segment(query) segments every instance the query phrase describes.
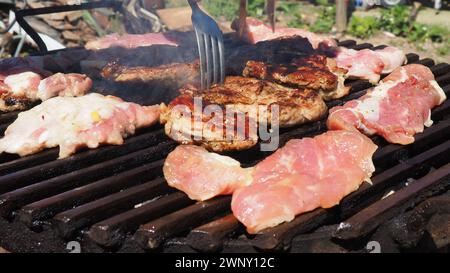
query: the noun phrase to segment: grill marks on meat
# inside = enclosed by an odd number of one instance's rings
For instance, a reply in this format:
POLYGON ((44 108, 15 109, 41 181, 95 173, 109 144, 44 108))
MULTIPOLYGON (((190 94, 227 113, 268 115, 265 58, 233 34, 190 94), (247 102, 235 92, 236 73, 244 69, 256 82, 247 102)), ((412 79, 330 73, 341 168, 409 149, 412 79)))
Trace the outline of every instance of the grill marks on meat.
POLYGON ((392 47, 387 47, 383 49, 375 50, 366 49, 360 50, 348 49, 343 47, 339 47, 336 52, 336 61, 338 67, 348 70, 347 75, 348 78, 366 79, 375 85, 380 79, 381 74, 385 74, 389 73, 406 62, 406 57, 402 50, 392 47))
POLYGON ((210 89, 202 92, 195 88, 189 88, 181 90, 182 94, 170 103, 161 116, 161 121, 165 126, 166 135, 183 144, 199 144, 213 151, 224 151, 248 149, 256 144, 258 140, 257 131, 258 124, 265 123, 271 123, 273 113, 271 107, 275 105, 279 107, 279 113, 278 117, 280 127, 288 127, 320 119, 326 113, 327 108, 324 102, 316 92, 308 89, 294 89, 286 87, 267 81, 237 76, 226 78, 224 84, 215 85, 210 89), (224 115, 216 117, 214 113, 203 113, 206 107, 213 105, 218 106, 224 115), (201 99, 202 107, 196 111, 194 107, 194 98, 201 99), (244 125, 238 121, 245 121, 244 125), (236 115, 230 113, 241 113, 236 115), (195 125, 196 120, 200 122, 195 125), (231 131, 232 135, 226 133, 231 131))
MULTIPOLYGON (((300 36, 306 38, 315 49, 320 48, 325 48, 338 46, 335 40, 331 38, 310 32, 306 30, 295 28, 276 28, 274 33, 271 26, 265 24, 261 21, 257 19, 248 17, 245 24, 244 28, 241 32, 245 41, 252 44, 255 44, 262 41, 266 41, 284 37, 300 36)), ((232 29, 238 30, 238 21, 234 21, 232 25, 232 29)))
MULTIPOLYGON (((241 75, 249 61, 261 62, 277 66, 281 65, 289 67, 313 66, 320 67, 317 62, 305 62, 304 59, 322 55, 328 57, 326 64, 330 71, 338 76, 340 85, 343 87, 343 82, 345 78, 356 79, 365 79, 374 84, 378 83, 382 74, 389 73, 406 62, 406 56, 402 50, 394 47, 386 47, 382 49, 373 50, 367 49, 359 50, 349 49, 342 47, 328 47, 317 50, 313 48, 306 38, 298 36, 288 36, 278 38, 273 40, 260 42, 253 45, 247 45, 241 46, 231 51, 227 58, 227 70, 229 74, 241 75), (297 60, 299 63, 293 66, 297 60)), ((339 95, 333 95, 334 98, 339 95)))
POLYGON ((163 33, 137 34, 139 35, 130 34, 123 36, 114 35, 107 41, 103 44, 104 40, 94 41, 86 46, 90 49, 81 49, 79 53, 88 53, 83 59, 78 59, 76 63, 80 63, 81 69, 86 73, 92 77, 101 77, 102 68, 109 63, 113 61, 123 66, 134 67, 140 66, 151 67, 173 63, 183 63, 195 61, 198 57, 196 46, 196 37, 194 31, 188 32, 171 31, 163 33))
POLYGON ((258 61, 266 63, 288 63, 294 58, 299 56, 299 54, 304 55, 311 55, 317 53, 315 51, 307 39, 299 36, 295 36, 291 37, 284 37, 268 41, 263 41, 253 45, 242 45, 227 52, 226 65, 227 63, 227 73, 235 75, 241 75, 248 61, 258 61))
POLYGON ((253 77, 266 80, 270 80, 300 88, 309 88, 317 90, 332 90, 336 88, 337 84, 337 76, 325 69, 316 68, 309 66, 297 67, 293 65, 276 65, 266 64, 262 62, 249 61, 244 71, 243 75, 247 77, 253 77))
POLYGON ((41 80, 42 79, 40 75, 33 72, 29 71, 10 75, 5 77, 1 87, 0 102, 0 111, 12 111, 26 109, 33 101, 37 100, 36 94, 41 80))
MULTIPOLYGON (((167 136, 182 144, 193 144, 200 145, 210 150, 219 152, 226 151, 235 151, 248 149, 256 145, 258 141, 258 138, 255 127, 250 127, 256 123, 249 115, 244 113, 239 119, 235 114, 229 118, 226 117, 226 111, 222 111, 224 116, 220 117, 213 114, 204 114, 195 112, 190 106, 194 104, 193 98, 188 95, 183 95, 176 98, 169 107, 163 109, 163 114, 161 118, 161 123, 165 124, 165 132, 167 136), (238 128, 236 125, 238 120, 242 121, 243 126, 238 128)), ((234 109, 230 109, 229 112, 234 111, 234 109)))
POLYGON ((340 98, 348 94, 351 88, 344 86, 346 70, 337 68, 335 60, 316 54, 303 57, 299 57, 293 60, 288 64, 267 64, 263 62, 252 61, 248 61, 243 73, 244 76, 273 81, 296 88, 308 88, 317 91, 324 100, 328 100, 340 98))
POLYGON ((343 197, 358 189, 363 181, 369 181, 371 176, 375 169, 372 162, 372 156, 377 147, 371 140, 358 132, 338 131, 330 131, 316 137, 291 140, 282 148, 255 166, 253 173, 253 184, 240 188, 234 192, 231 205, 233 213, 239 221, 245 225, 249 233, 255 233, 266 228, 275 226, 283 222, 290 221, 297 215, 320 207, 329 208, 338 204, 343 197))
POLYGON ((36 153, 46 148, 60 147, 59 158, 66 158, 82 147, 96 148, 102 144, 110 144, 119 145, 123 143, 124 137, 134 134, 136 129, 152 125, 158 121, 160 110, 159 106, 141 106, 137 104, 125 102, 116 97, 108 96, 93 93, 80 97, 57 97, 50 99, 27 111, 20 113, 17 119, 7 129, 4 136, 0 141, 0 152, 14 153, 23 156, 36 153))
POLYGON ((371 90, 364 96, 356 100, 349 101, 345 105, 332 108, 328 119, 327 124, 330 129, 336 129, 359 130, 369 135, 376 134, 380 135, 388 141, 392 143, 407 144, 413 143, 415 134, 423 132, 424 128, 432 125, 431 114, 431 109, 436 106, 441 104, 446 98, 445 94, 436 82, 430 69, 422 65, 413 64, 398 68, 383 80, 381 84, 371 90))
POLYGON ((188 145, 181 145, 168 155, 164 165, 164 175, 169 185, 185 192, 191 198, 197 200, 206 200, 215 196, 233 193, 232 204, 232 210, 237 219, 245 225, 249 233, 255 233, 265 228, 275 226, 283 222, 293 220, 296 215, 313 210, 319 207, 329 208, 338 204, 343 197, 358 189, 363 181, 370 181, 371 176, 375 169, 372 162, 372 156, 377 147, 370 139, 358 132, 352 131, 331 131, 312 138, 295 139, 290 141, 283 147, 254 167, 248 168, 241 168, 239 162, 227 157, 211 153, 200 147, 188 145))
POLYGON ((177 89, 188 84, 196 84, 199 80, 199 62, 189 63, 176 63, 158 66, 156 67, 144 67, 146 66, 132 67, 122 66, 112 62, 102 69, 102 76, 115 82, 136 82, 157 83, 158 85, 169 86, 177 89))

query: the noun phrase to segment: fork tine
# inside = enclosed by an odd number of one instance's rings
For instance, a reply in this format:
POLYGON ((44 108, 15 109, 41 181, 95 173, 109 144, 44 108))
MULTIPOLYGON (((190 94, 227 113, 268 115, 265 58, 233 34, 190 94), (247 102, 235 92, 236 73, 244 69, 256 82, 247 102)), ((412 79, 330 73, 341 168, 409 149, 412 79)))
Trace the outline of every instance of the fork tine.
POLYGON ((210 88, 212 83, 213 73, 213 63, 211 49, 211 36, 205 33, 203 38, 205 46, 206 64, 206 79, 207 85, 206 83, 206 88, 210 88))
POLYGON ((198 49, 199 53, 200 65, 200 74, 201 88, 202 90, 205 89, 205 80, 206 60, 205 51, 203 39, 203 34, 194 26, 195 31, 197 39, 198 49))
POLYGON ((202 89, 210 88, 212 83, 218 83, 218 79, 220 78, 220 82, 223 82, 225 78, 225 60, 224 51, 223 34, 218 25, 217 22, 198 7, 198 0, 188 0, 192 10, 192 14, 191 18, 196 34, 199 52, 201 76, 201 83, 202 89))
POLYGON ((223 83, 225 79, 225 54, 223 38, 221 37, 219 37, 218 42, 219 49, 220 67, 220 83, 223 83))
POLYGON ((215 83, 219 83, 219 70, 220 62, 218 54, 218 43, 217 39, 211 36, 212 53, 213 67, 213 76, 214 74, 213 82, 215 83))

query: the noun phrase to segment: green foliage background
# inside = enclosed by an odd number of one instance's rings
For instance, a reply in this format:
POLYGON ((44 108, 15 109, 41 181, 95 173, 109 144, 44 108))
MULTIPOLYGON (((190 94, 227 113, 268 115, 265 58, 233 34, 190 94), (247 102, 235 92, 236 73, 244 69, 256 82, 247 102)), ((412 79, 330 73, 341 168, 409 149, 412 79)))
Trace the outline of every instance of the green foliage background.
MULTIPOLYGON (((435 25, 428 25, 415 22, 410 23, 409 18, 411 6, 400 5, 389 9, 381 9, 380 16, 363 16, 365 17, 352 16, 349 22, 347 32, 353 36, 360 38, 368 38, 380 31, 388 31, 399 37, 405 37, 409 42, 413 43, 420 49, 424 42, 431 41, 439 44, 438 52, 442 55, 446 55, 450 53, 450 31, 446 28, 435 25)), ((277 10, 287 17, 292 19, 287 22, 288 27, 304 28, 317 33, 330 33, 335 23, 336 7, 327 0, 315 0, 315 3, 319 6, 317 18, 312 22, 306 22, 303 18, 304 13, 301 2, 283 1, 278 1, 277 10)), ((236 18, 239 6, 238 0, 203 0, 202 3, 210 14, 218 18, 223 18, 230 21, 236 18)), ((265 18, 265 0, 248 0, 248 15, 254 17, 261 18, 265 18)))

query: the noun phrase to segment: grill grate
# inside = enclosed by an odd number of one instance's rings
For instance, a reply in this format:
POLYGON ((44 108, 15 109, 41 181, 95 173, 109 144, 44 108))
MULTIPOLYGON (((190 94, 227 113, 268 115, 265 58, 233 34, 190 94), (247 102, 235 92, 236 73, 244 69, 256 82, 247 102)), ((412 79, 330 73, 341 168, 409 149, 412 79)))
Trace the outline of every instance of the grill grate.
MULTIPOLYGON (((449 186, 450 118, 450 100, 446 102, 431 112, 435 124, 417 136, 414 144, 406 146, 389 144, 377 136, 372 138, 380 147, 374 155, 374 162, 377 168, 373 180, 373 186, 364 185, 357 191, 346 197, 339 206, 327 210, 320 209, 298 216, 291 222, 282 224, 253 236, 247 236, 244 229, 230 212, 230 196, 219 197, 209 201, 195 203, 184 194, 169 187, 162 177, 163 158, 177 145, 165 136, 163 130, 158 126, 140 131, 136 136, 128 138, 123 146, 107 146, 94 150, 83 151, 67 159, 57 160, 58 150, 53 149, 23 158, 10 155, 0 155, 0 218, 0 244, 14 251, 65 251, 65 241, 74 240, 82 241, 83 251, 142 251, 147 250, 168 251, 225 251, 288 250, 297 236, 328 224, 336 224, 344 220, 354 228, 336 232, 335 237, 339 239, 350 239, 362 237, 396 214, 449 186), (391 189, 398 190, 396 194, 380 201, 381 197, 391 189), (406 188, 404 182, 410 177, 418 180, 406 188)), ((420 60, 417 54, 407 54, 408 63, 420 63, 430 67, 446 94, 450 95, 450 64, 436 64, 430 58, 420 60)), ((293 138, 315 135, 327 130, 324 120, 287 130, 280 134, 280 146, 293 138)), ((362 96, 371 85, 366 81, 357 80, 347 83, 352 86, 352 93, 344 99, 328 102, 331 107, 362 96)), ((250 151, 232 154, 247 166, 254 164, 268 155, 259 151, 258 147, 250 151)), ((0 128, 1 132, 16 118, 17 112, 0 115, 0 128)), ((366 43, 357 45, 354 40, 340 41, 340 45, 356 49, 373 48, 371 44, 366 43)))

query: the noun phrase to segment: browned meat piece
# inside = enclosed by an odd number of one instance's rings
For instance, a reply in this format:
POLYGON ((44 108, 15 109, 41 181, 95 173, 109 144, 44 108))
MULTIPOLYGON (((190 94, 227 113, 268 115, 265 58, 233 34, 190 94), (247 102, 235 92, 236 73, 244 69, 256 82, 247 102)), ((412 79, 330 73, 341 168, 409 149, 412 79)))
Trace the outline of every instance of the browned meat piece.
POLYGON ((3 81, 0 81, 0 111, 6 112, 25 109, 35 101, 37 100, 36 95, 40 81, 42 79, 40 75, 33 72, 23 72, 21 73, 15 74, 5 77, 3 81))
POLYGON ((337 68, 334 60, 322 55, 308 55, 310 56, 301 57, 294 59, 290 64, 267 64, 263 62, 253 61, 248 61, 242 75, 249 77, 253 77, 261 79, 273 81, 296 88, 308 88, 317 91, 322 97, 325 100, 337 99, 348 94, 349 88, 344 86, 344 80, 345 70, 337 68))
POLYGON ((326 113, 327 108, 324 102, 316 92, 309 89, 294 89, 263 80, 238 76, 226 77, 224 84, 215 85, 208 90, 200 91, 194 87, 186 88, 181 90, 181 95, 170 103, 161 116, 161 121, 165 126, 166 135, 183 144, 199 144, 210 150, 218 152, 247 149, 255 145, 258 140, 256 129, 259 122, 271 123, 274 114, 271 107, 275 105, 279 107, 279 116, 278 121, 280 127, 289 127, 320 119, 326 113), (217 115, 214 111, 207 113, 206 107, 211 105, 218 105, 222 112, 222 116, 217 115), (237 116, 230 113, 241 113, 241 121, 245 119, 245 123, 236 123, 237 116), (196 110, 194 104, 200 100, 202 109, 196 110), (232 129, 232 135, 226 135, 228 127, 232 129), (196 126, 194 121, 199 121, 196 126))
POLYGON ((23 110, 29 108, 32 104, 33 102, 24 95, 16 95, 12 94, 11 89, 11 88, 4 83, 0 81, 0 111, 5 112, 20 110, 23 110))
POLYGON ((146 67, 142 66, 136 67, 132 67, 122 66, 112 62, 102 69, 102 76, 116 82, 157 82, 166 86, 172 85, 178 88, 187 84, 194 84, 198 82, 199 74, 199 65, 198 61, 193 63, 177 63, 153 67, 146 67))
POLYGON ((94 51, 90 51, 83 49, 89 53, 88 57, 83 58, 80 63, 83 73, 89 72, 89 77, 101 77, 100 73, 102 68, 108 63, 114 61, 118 64, 129 67, 136 67, 140 66, 151 67, 174 63, 181 63, 194 62, 198 57, 195 34, 194 32, 178 32, 172 31, 169 36, 175 35, 174 36, 180 46, 175 46, 160 44, 156 44, 149 46, 140 46, 136 48, 130 48, 112 47, 94 51), (97 66, 102 63, 101 67, 97 66))
POLYGON ((237 119, 233 118, 230 122, 226 120, 226 112, 223 105, 219 105, 220 109, 224 112, 222 117, 215 117, 213 114, 209 115, 203 114, 204 109, 209 105, 207 101, 203 100, 202 108, 197 112, 194 107, 194 95, 187 90, 186 92, 176 98, 163 110, 160 118, 160 122, 165 125, 165 132, 167 136, 182 144, 195 144, 200 145, 210 150, 219 152, 224 151, 244 150, 256 145, 258 141, 258 137, 255 131, 250 131, 250 124, 255 124, 248 114, 245 114, 244 121, 244 128, 239 130, 232 128, 228 132, 229 138, 226 137, 227 123, 235 124, 237 119), (195 120, 199 123, 194 123, 195 120))
POLYGON ((250 77, 273 81, 299 88, 308 88, 327 92, 336 89, 337 83, 337 76, 329 71, 330 70, 309 66, 297 66, 292 64, 288 65, 276 65, 266 64, 262 62, 249 61, 243 73, 243 76, 250 77))
POLYGON ((293 36, 295 37, 273 39, 273 40, 260 42, 254 45, 245 45, 234 48, 228 51, 226 61, 228 74, 241 75, 248 60, 261 61, 267 63, 284 63, 289 62, 294 58, 304 54, 309 55, 315 53, 315 51, 307 39, 299 36, 293 36))

